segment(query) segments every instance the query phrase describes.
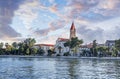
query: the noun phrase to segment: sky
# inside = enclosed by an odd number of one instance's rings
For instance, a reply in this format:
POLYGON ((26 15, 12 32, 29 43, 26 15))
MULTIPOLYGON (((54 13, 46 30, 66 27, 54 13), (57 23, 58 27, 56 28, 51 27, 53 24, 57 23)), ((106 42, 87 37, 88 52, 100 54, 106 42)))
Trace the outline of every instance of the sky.
POLYGON ((10 43, 15 41, 17 42, 25 40, 27 38, 35 38, 37 42, 38 43, 42 43, 46 44, 46 43, 50 44, 54 44, 58 37, 59 38, 69 38, 69 33, 72 22, 74 21, 75 27, 76 27, 77 35, 79 39, 83 39, 85 44, 92 42, 93 40, 97 40, 98 43, 103 43, 107 40, 112 40, 119 39, 120 37, 120 0, 0 0, 0 42, 6 42, 10 43))

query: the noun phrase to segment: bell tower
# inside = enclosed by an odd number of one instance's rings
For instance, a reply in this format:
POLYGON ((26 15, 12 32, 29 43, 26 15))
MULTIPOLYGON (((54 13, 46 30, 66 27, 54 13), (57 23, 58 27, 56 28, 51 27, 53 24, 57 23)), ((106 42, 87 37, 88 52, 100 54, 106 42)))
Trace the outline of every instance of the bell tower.
POLYGON ((73 21, 70 29, 70 39, 73 38, 77 37, 76 36, 76 31, 75 26, 73 21))

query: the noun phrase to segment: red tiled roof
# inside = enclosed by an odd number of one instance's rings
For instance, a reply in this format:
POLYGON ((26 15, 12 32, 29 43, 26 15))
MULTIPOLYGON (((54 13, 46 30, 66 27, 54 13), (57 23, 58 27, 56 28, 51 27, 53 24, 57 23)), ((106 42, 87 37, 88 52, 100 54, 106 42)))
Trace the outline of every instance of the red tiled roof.
POLYGON ((71 26, 70 30, 74 30, 75 28, 74 21, 71 26))
POLYGON ((58 38, 59 41, 68 41, 70 39, 62 38, 58 38))
POLYGON ((93 43, 91 43, 87 45, 87 48, 92 48, 93 47, 93 43))
POLYGON ((34 46, 52 46, 53 47, 55 45, 51 44, 37 44, 34 46))

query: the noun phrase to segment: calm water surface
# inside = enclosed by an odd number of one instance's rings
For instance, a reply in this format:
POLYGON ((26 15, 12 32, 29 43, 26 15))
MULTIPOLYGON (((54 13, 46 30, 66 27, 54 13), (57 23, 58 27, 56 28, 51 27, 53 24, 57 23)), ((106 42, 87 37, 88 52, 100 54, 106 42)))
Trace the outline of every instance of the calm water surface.
POLYGON ((85 59, 74 59, 56 58, 0 58, 0 79, 120 79, 120 60, 107 60, 85 59))

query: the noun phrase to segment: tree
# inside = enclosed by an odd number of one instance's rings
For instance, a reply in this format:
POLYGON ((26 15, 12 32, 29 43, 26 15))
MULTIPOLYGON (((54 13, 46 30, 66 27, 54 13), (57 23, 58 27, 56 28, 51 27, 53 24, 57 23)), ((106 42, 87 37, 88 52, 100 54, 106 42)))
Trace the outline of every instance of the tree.
POLYGON ((3 48, 2 50, 3 46, 3 42, 1 42, 0 45, 0 54, 3 54, 3 48))
POLYGON ((7 43, 5 43, 6 48, 6 52, 7 54, 11 54, 12 50, 12 46, 7 43))
POLYGON ((12 45, 14 48, 14 54, 18 54, 16 53, 18 45, 16 42, 15 42, 13 42, 12 45))
POLYGON ((30 51, 28 47, 26 50, 26 54, 29 55, 30 55, 30 51))
POLYGON ((3 43, 2 41, 0 44, 0 49, 2 49, 4 44, 3 43))
POLYGON ((18 44, 15 42, 13 42, 12 45, 15 49, 16 48, 18 47, 18 44))
POLYGON ((78 37, 74 37, 76 38, 72 38, 70 42, 70 48, 74 48, 74 47, 78 46, 83 43, 83 40, 79 40, 78 37))
POLYGON ((115 48, 120 51, 120 39, 116 40, 115 41, 115 48))
MULTIPOLYGON (((18 46, 19 50, 18 48, 19 52, 19 54, 26 55, 27 53, 27 55, 34 54, 35 54, 37 50, 32 48, 34 47, 33 46, 36 42, 34 38, 28 38, 24 40, 24 41, 19 43, 18 46)), ((13 45, 16 46, 16 44, 13 45)))
POLYGON ((29 47, 29 54, 31 54, 33 52, 31 51, 33 46, 36 42, 37 41, 33 38, 29 38, 25 40, 24 39, 25 49, 28 49, 29 47))
POLYGON ((69 40, 65 43, 64 44, 65 47, 69 46, 68 47, 70 48, 69 53, 71 49, 75 52, 74 53, 78 51, 76 51, 77 49, 80 45, 81 44, 83 43, 83 40, 79 40, 78 37, 74 37, 76 38, 71 38, 71 40, 69 40))
POLYGON ((54 53, 53 52, 50 48, 48 51, 48 56, 50 56, 54 53))
POLYGON ((33 38, 29 38, 25 40, 24 39, 24 43, 25 43, 27 47, 31 48, 36 42, 37 41, 33 38))
POLYGON ((19 53, 17 54, 25 55, 26 54, 25 51, 25 47, 26 49, 24 42, 20 42, 19 44, 18 42, 18 47, 19 47, 18 51, 19 53))
POLYGON ((93 47, 92 48, 93 56, 97 56, 97 48, 96 50, 97 45, 96 40, 93 40, 93 47))
POLYGON ((43 49, 39 48, 38 53, 39 55, 43 55, 45 52, 43 49))
POLYGON ((38 50, 37 48, 32 48, 32 54, 35 54, 33 55, 37 54, 38 50))

